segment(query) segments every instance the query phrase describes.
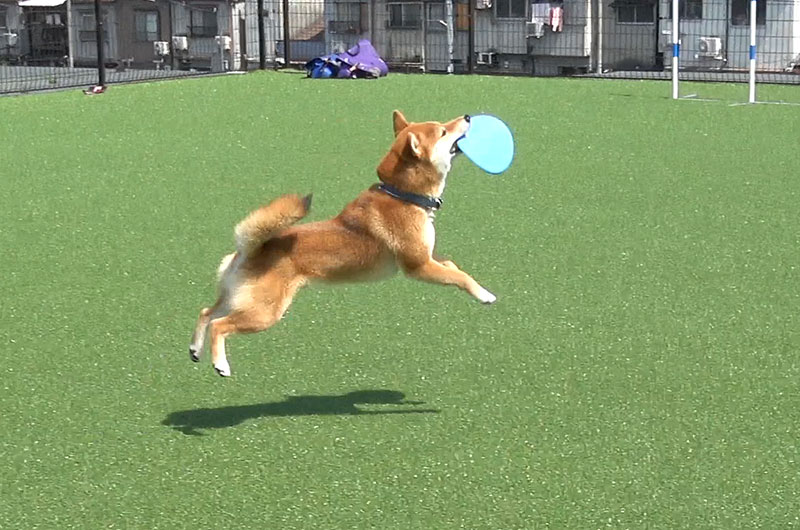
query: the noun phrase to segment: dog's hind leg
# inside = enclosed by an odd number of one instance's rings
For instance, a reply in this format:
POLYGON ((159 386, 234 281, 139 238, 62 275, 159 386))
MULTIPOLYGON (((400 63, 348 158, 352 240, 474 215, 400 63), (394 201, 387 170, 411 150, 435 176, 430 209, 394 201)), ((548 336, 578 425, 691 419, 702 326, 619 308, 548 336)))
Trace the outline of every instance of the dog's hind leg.
POLYGON ((198 318, 193 335, 191 343, 189 347, 191 361, 198 362, 203 349, 208 325, 211 320, 225 315, 229 311, 228 306, 228 301, 230 297, 230 286, 228 280, 236 268, 237 262, 237 253, 232 253, 223 257, 217 272, 217 276, 219 295, 218 299, 212 307, 202 309, 198 318))
POLYGON ((211 317, 212 309, 207 307, 202 309, 198 318, 189 348, 190 357, 192 361, 199 362, 201 353, 203 348, 204 341, 207 327, 211 317))
POLYGON ((303 282, 297 282, 276 296, 258 297, 262 300, 267 300, 263 305, 256 303, 245 308, 236 309, 226 316, 212 319, 209 325, 210 329, 212 364, 214 368, 220 376, 226 377, 231 375, 231 370, 227 359, 225 339, 232 334, 256 333, 267 329, 279 321, 286 311, 291 303, 294 295, 303 282))
POLYGON ((203 349, 207 330, 209 323, 212 319, 220 316, 219 311, 222 305, 222 300, 218 300, 214 306, 202 309, 198 318, 189 348, 190 357, 193 362, 198 362, 203 349))

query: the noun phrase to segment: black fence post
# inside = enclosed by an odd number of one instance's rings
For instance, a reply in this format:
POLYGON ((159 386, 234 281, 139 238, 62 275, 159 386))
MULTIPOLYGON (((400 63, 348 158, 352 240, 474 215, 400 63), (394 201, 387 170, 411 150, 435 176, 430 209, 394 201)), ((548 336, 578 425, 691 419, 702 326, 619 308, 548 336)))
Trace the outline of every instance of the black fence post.
POLYGON ((102 17, 101 13, 100 0, 94 0, 94 7, 96 23, 97 60, 98 62, 98 86, 105 86, 106 81, 105 68, 104 45, 104 35, 102 17))
POLYGON ((265 39, 264 16, 264 0, 258 0, 257 3, 258 31, 259 55, 259 69, 266 69, 266 48, 265 39))
POLYGON ((467 68, 468 74, 474 74, 475 50, 475 0, 468 0, 468 16, 469 22, 468 33, 467 68))
POLYGON ((173 2, 168 0, 168 22, 167 20, 169 31, 169 41, 170 59, 170 68, 173 69, 175 68, 175 57, 173 39, 174 34, 173 31, 173 2))
POLYGON ((284 67, 289 67, 290 61, 290 35, 289 12, 289 0, 283 0, 283 32, 284 54, 284 67))

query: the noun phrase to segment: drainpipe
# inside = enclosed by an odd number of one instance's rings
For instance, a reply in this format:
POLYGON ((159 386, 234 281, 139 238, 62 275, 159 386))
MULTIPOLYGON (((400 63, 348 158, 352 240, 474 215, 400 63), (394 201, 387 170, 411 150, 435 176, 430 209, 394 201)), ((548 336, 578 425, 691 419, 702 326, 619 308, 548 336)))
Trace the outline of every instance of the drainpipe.
POLYGON ((454 28, 453 5, 453 0, 446 0, 445 10, 446 8, 447 30, 448 56, 449 59, 447 69, 448 74, 454 74, 454 28))
POLYGON ((421 57, 423 72, 427 72, 427 61, 426 57, 427 43, 427 14, 425 11, 426 4, 420 4, 422 11, 421 23, 422 33, 422 44, 421 57))
POLYGON ((74 64, 72 23, 72 0, 66 0, 67 12, 67 29, 68 51, 68 68, 74 68, 74 64))

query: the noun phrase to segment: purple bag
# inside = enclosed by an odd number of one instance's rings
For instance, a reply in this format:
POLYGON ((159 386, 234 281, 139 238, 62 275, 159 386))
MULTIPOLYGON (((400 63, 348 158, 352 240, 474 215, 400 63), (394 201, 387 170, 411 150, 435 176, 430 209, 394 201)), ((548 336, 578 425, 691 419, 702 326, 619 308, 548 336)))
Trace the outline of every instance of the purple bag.
POLYGON ((362 39, 356 45, 345 52, 319 57, 308 62, 305 66, 308 76, 314 78, 328 78, 332 77, 343 78, 376 78, 388 75, 388 67, 368 39, 362 39))

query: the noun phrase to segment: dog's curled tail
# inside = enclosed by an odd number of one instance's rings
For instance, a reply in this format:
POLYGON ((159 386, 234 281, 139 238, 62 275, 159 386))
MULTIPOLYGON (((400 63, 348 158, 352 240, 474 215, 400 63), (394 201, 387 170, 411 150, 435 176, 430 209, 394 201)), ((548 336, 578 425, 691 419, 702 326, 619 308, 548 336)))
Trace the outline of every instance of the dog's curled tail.
POLYGON ((312 196, 301 197, 300 195, 293 194, 282 196, 252 212, 235 227, 235 238, 237 251, 247 257, 267 241, 280 231, 286 229, 306 216, 310 208, 312 196))

